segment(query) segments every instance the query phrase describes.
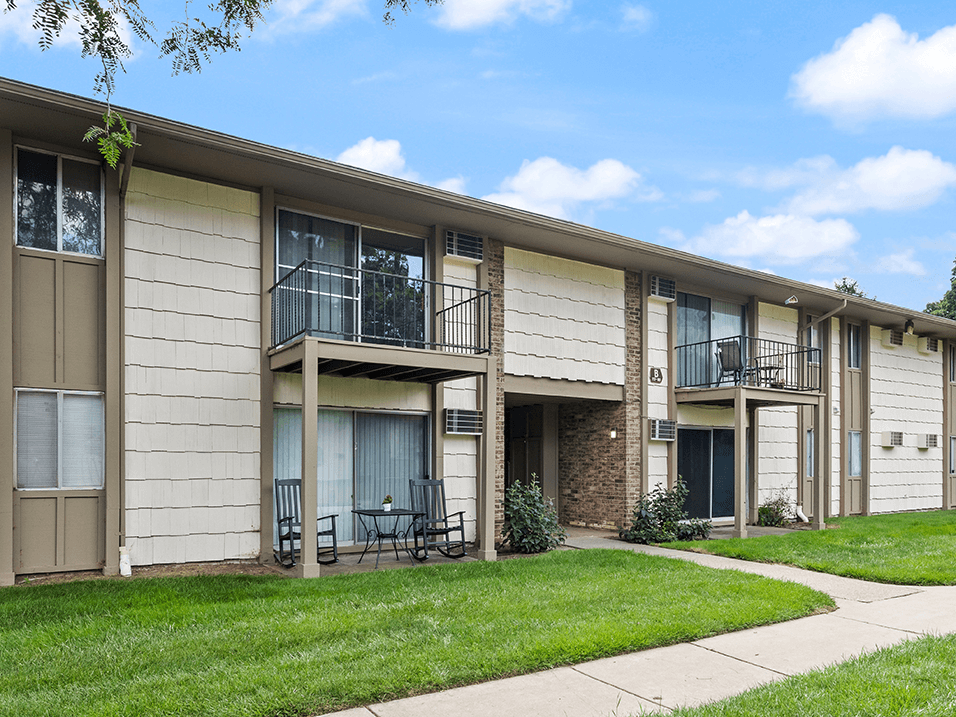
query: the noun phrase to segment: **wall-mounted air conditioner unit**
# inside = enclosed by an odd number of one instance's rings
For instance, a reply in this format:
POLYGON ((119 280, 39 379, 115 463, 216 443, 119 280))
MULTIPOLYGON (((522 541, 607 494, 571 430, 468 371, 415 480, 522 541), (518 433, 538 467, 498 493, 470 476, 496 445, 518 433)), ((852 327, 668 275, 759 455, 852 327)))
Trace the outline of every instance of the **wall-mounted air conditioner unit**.
POLYGON ((939 340, 934 337, 919 337, 917 345, 918 351, 923 354, 931 354, 939 352, 939 340))
POLYGON ((903 346, 903 331, 899 329, 883 329, 881 335, 881 342, 884 347, 893 348, 903 346))
POLYGON ((885 431, 881 433, 881 445, 885 448, 890 448, 903 446, 903 433, 896 431, 885 431))
POLYGON ((446 255, 451 256, 467 261, 477 263, 481 263, 483 259, 483 238, 479 236, 473 235, 458 231, 448 230, 446 233, 446 255))
POLYGON ((920 434, 918 437, 918 448, 939 448, 939 434, 920 434))
POLYGON ((675 420, 663 419, 650 419, 650 440, 663 441, 676 441, 677 422, 675 420))
POLYGON ((472 435, 481 435, 483 431, 483 416, 482 411, 461 409, 445 409, 445 434, 472 435))
POLYGON ((652 275, 650 278, 650 296, 659 300, 670 302, 676 300, 676 281, 673 279, 652 275))

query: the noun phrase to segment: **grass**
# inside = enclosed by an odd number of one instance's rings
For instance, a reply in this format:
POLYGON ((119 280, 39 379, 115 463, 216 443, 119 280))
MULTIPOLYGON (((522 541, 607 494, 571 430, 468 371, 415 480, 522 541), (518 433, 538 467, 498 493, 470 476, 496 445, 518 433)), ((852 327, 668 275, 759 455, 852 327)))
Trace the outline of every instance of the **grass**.
POLYGON ((799 585, 617 550, 559 551, 537 558, 416 568, 306 580, 242 576, 96 581, 0 589, 0 715, 167 715, 266 716, 317 713, 698 638, 831 609, 831 598, 799 585))
POLYGON ((803 717, 847 717, 868 716, 891 717, 917 715, 928 717, 950 717, 956 713, 956 634, 943 637, 930 637, 910 641, 874 652, 844 663, 760 687, 731 698, 702 707, 678 709, 671 713, 672 717, 803 717))
POLYGON ((745 560, 787 564, 822 572, 877 582, 910 585, 956 585, 956 511, 934 511, 862 517, 833 518, 827 522, 839 527, 822 531, 797 531, 786 535, 687 543, 667 543, 665 547, 695 550, 745 560))

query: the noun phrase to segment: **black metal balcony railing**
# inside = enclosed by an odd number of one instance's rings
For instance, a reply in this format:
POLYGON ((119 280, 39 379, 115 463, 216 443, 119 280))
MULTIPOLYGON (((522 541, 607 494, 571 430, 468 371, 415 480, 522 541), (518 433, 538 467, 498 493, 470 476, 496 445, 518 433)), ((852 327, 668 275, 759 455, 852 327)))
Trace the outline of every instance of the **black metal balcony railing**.
POLYGON ((485 353, 489 351, 489 291, 345 266, 305 260, 272 286, 272 346, 278 346, 303 335, 343 340, 464 353, 485 353))
POLYGON ((688 388, 733 386, 756 386, 794 391, 819 391, 821 350, 817 348, 745 336, 736 336, 680 346, 676 347, 677 388, 688 388))

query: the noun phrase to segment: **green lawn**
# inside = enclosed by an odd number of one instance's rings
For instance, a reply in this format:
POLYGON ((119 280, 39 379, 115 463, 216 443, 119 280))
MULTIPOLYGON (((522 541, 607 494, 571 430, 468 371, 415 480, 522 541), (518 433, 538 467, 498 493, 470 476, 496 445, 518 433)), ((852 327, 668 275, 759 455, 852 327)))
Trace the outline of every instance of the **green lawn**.
POLYGON ((232 576, 96 581, 0 589, 0 715, 295 715, 327 711, 661 645, 793 618, 833 607, 829 597, 799 585, 617 550, 557 552, 535 558, 426 567, 305 580, 232 576))
POLYGON ((818 571, 877 582, 912 585, 956 585, 956 511, 934 511, 863 517, 832 518, 828 523, 840 527, 823 531, 797 531, 786 535, 686 543, 667 543, 664 547, 688 549, 752 561, 782 563, 818 571))
POLYGON ((915 640, 868 654, 854 660, 757 688, 737 696, 699 708, 675 710, 671 717, 837 717, 906 717, 918 715, 925 717, 950 717, 956 713, 956 635, 915 640))

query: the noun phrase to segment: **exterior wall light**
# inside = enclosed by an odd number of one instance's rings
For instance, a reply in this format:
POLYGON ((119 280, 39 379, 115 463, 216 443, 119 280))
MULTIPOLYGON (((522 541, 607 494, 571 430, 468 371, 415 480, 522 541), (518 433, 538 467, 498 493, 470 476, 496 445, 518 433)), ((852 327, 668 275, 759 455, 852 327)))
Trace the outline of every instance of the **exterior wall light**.
POLYGON ((611 429, 610 432, 610 438, 612 439, 616 439, 617 435, 617 433, 616 429, 611 429))

